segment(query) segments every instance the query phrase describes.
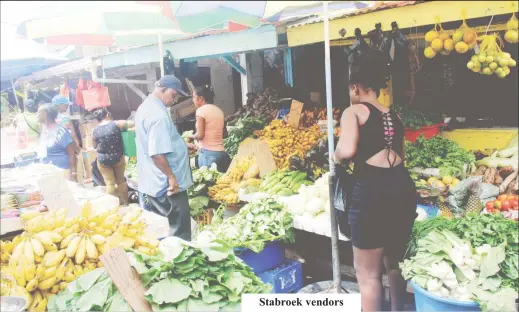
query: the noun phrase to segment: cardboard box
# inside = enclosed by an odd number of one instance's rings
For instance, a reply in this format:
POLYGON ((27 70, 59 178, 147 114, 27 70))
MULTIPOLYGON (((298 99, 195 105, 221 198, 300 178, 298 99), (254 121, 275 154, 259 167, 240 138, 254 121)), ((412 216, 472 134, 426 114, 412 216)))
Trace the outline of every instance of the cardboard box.
POLYGON ((96 121, 88 121, 90 122, 86 122, 79 125, 81 136, 83 138, 88 137, 86 136, 91 136, 93 130, 99 123, 96 121))

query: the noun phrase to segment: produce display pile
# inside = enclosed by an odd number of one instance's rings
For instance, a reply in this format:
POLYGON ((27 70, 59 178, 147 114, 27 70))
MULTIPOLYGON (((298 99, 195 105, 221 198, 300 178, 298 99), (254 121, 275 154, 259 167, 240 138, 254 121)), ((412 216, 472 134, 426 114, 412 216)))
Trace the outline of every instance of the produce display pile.
POLYGON ((81 276, 76 280, 68 284, 66 288, 62 290, 55 296, 50 297, 47 307, 48 311, 75 311, 79 312, 86 311, 97 311, 110 312, 131 311, 132 309, 123 297, 117 288, 113 283, 110 277, 103 268, 98 268, 81 276))
MULTIPOLYGON (((320 108, 316 107, 312 109, 304 110, 301 115, 300 122, 300 126, 304 128, 310 127, 318 123, 318 121, 327 120, 327 108, 320 108)), ((340 118, 340 112, 341 112, 339 108, 333 108, 333 120, 339 122, 340 118)))
POLYGON ((289 210, 295 215, 298 215, 313 218, 325 212, 329 212, 330 204, 328 178, 329 173, 325 173, 320 178, 315 181, 315 184, 310 185, 304 184, 299 187, 299 194, 289 199, 288 206, 289 210))
POLYGON ((212 224, 204 229, 197 239, 200 240, 200 236, 205 236, 223 241, 235 248, 247 248, 255 252, 259 252, 263 250, 265 243, 277 240, 281 240, 287 242, 293 242, 294 238, 292 230, 292 224, 293 220, 292 216, 285 206, 271 198, 264 198, 252 202, 241 208, 238 214, 226 219, 222 219, 218 211, 213 220, 212 224))
POLYGON ((263 92, 259 94, 255 93, 247 93, 247 102, 245 106, 241 108, 234 114, 226 118, 227 125, 234 125, 234 122, 239 118, 254 117, 266 120, 266 122, 269 122, 276 118, 278 111, 275 107, 276 107, 276 102, 280 99, 277 91, 270 88, 266 88, 263 92))
POLYGON ((270 195, 284 196, 288 196, 292 195, 297 194, 302 184, 303 185, 309 185, 313 183, 306 179, 307 175, 305 172, 295 171, 281 170, 279 171, 275 171, 266 176, 265 177, 259 186, 259 191, 264 192, 270 195))
POLYGON ((125 174, 127 178, 138 181, 138 174, 137 165, 137 161, 135 157, 132 157, 128 159, 126 163, 125 174))
POLYGON ((412 281, 436 296, 454 299, 460 301, 475 301, 479 303, 483 311, 514 311, 519 285, 519 265, 517 255, 519 251, 519 234, 517 230, 517 222, 505 218, 499 215, 480 215, 470 214, 462 218, 450 219, 439 217, 433 218, 423 221, 415 222, 412 239, 409 244, 406 260, 400 265, 404 278, 412 281))
POLYGON ((422 134, 413 144, 407 140, 405 145, 406 155, 406 159, 405 163, 407 168, 439 168, 439 176, 451 176, 456 177, 463 174, 465 164, 471 165, 475 163, 475 158, 473 154, 458 146, 455 142, 440 136, 435 136, 427 140, 422 134))
POLYGON ((222 174, 218 172, 216 164, 214 164, 209 168, 204 166, 198 169, 193 170, 192 177, 193 175, 193 185, 188 189, 188 193, 190 210, 191 217, 197 217, 203 213, 205 208, 207 208, 209 204, 209 198, 207 194, 209 187, 213 186, 221 175, 222 174))
POLYGON ((209 188, 208 193, 209 196, 216 201, 226 204, 237 204, 239 201, 238 189, 245 188, 249 186, 257 186, 261 183, 258 178, 260 173, 259 166, 255 164, 255 159, 251 157, 247 157, 237 161, 236 165, 227 173, 218 179, 215 185, 209 188))
POLYGON ((117 208, 96 214, 88 203, 82 210, 81 216, 66 219, 67 209, 56 210, 43 214, 36 211, 28 212, 22 215, 22 219, 26 220, 25 231, 14 238, 12 242, 6 241, 1 244, 2 261, 1 274, 13 277, 17 286, 25 288, 28 293, 26 297, 31 304, 44 310, 50 296, 65 288, 67 284, 75 280, 80 276, 102 266, 98 256, 119 245, 125 249, 134 248, 146 254, 156 254, 159 241, 144 234, 146 223, 138 219, 143 210, 134 209, 123 216, 119 214, 117 208))
MULTIPOLYGON (((323 138, 309 150, 306 154, 304 158, 297 156, 292 156, 289 161, 289 166, 290 170, 297 170, 307 172, 308 178, 314 181, 320 177, 329 170, 329 163, 328 140, 325 138, 323 138)), ((335 147, 338 141, 338 136, 334 136, 334 145, 335 147)))
POLYGON ((156 256, 149 256, 133 250, 130 254, 130 261, 138 273, 143 284, 147 289, 146 298, 150 303, 154 311, 235 311, 239 309, 242 294, 269 293, 270 285, 265 285, 259 278, 255 276, 251 268, 246 265, 234 255, 231 247, 220 241, 198 239, 196 243, 187 242, 175 237, 167 237, 159 243, 160 254, 156 256))
POLYGON ((258 130, 263 129, 266 124, 266 119, 253 117, 249 117, 245 118, 239 118, 232 124, 227 125, 235 127, 228 132, 228 137, 224 139, 224 145, 225 151, 230 155, 228 156, 233 157, 237 154, 240 143, 247 138, 253 136, 254 131, 258 130))
POLYGON ((281 120, 274 120, 262 130, 255 132, 255 135, 267 142, 274 157, 278 169, 283 169, 289 166, 291 157, 296 155, 303 159, 306 153, 306 152, 310 150, 324 135, 319 126, 315 125, 306 129, 297 129, 293 128, 281 120))
POLYGON ((406 106, 402 105, 395 105, 394 109, 398 114, 402 120, 405 128, 414 129, 418 129, 424 127, 430 126, 441 123, 442 121, 441 115, 437 114, 427 114, 422 112, 418 110, 412 109, 406 106))

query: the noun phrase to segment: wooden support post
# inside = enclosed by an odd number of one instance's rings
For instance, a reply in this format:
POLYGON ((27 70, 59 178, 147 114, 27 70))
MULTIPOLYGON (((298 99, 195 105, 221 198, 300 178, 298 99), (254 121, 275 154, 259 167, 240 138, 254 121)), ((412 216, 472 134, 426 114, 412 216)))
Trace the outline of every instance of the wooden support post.
MULTIPOLYGON (((143 101, 147 96, 143 93, 141 89, 137 88, 134 84, 129 83, 125 83, 126 87, 127 86, 135 93, 139 96, 140 96, 143 101)), ((124 77, 124 79, 129 79, 125 77, 124 77)))

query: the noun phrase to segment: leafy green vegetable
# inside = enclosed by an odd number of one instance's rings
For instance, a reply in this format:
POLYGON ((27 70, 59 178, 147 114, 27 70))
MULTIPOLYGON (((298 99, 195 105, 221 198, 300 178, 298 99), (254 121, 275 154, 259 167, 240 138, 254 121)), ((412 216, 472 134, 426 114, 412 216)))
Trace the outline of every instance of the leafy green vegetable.
POLYGON ((212 224, 203 229, 209 231, 213 237, 226 242, 233 247, 247 248, 258 253, 263 250, 266 242, 271 242, 277 240, 282 240, 288 242, 293 242, 294 240, 292 228, 293 218, 283 204, 277 202, 271 198, 264 198, 252 202, 241 208, 238 214, 225 220, 221 218, 219 212, 214 215, 212 224))
POLYGON ((456 144, 455 142, 440 136, 435 136, 427 140, 422 134, 414 143, 407 141, 405 143, 406 157, 405 161, 406 167, 411 168, 417 167, 422 168, 439 168, 442 176, 448 175, 453 176, 458 176, 463 173, 464 164, 471 164, 475 163, 475 158, 473 154, 465 150, 456 144))
POLYGON ((130 251, 130 257, 132 265, 141 272, 140 277, 145 287, 149 287, 146 298, 150 303, 154 311, 216 311, 236 308, 236 304, 240 303, 242 294, 266 293, 270 291, 270 286, 265 284, 253 273, 251 268, 246 265, 234 255, 230 246, 221 241, 215 240, 193 243, 187 242, 175 237, 168 237, 160 242, 159 246, 160 256, 148 256, 134 250, 130 251))
POLYGON ((519 263, 517 255, 519 252, 519 234, 517 228, 517 222, 513 220, 505 218, 500 214, 469 214, 461 218, 448 219, 443 217, 437 217, 414 223, 412 238, 408 245, 408 249, 406 255, 407 258, 414 256, 417 251, 417 242, 427 236, 430 231, 437 230, 447 230, 451 231, 459 237, 468 240, 474 248, 480 247, 486 244, 492 247, 499 247, 504 245, 505 255, 504 261, 500 262, 500 268, 499 275, 503 281, 503 285, 514 289, 519 290, 519 263))
POLYGON ((193 184, 188 190, 189 203, 190 209, 190 213, 191 217, 197 217, 202 214, 209 204, 209 198, 207 195, 208 188, 216 183, 216 181, 222 174, 218 172, 216 164, 214 164, 209 168, 204 166, 200 168, 193 171, 193 184))
POLYGON ((47 311, 112 311, 116 312, 123 311, 131 311, 131 307, 124 299, 113 283, 109 276, 103 268, 98 268, 81 276, 76 280, 70 283, 66 289, 54 296, 50 297, 47 307, 47 311))
POLYGON ((241 118, 236 121, 234 128, 230 130, 228 136, 224 141, 224 147, 229 156, 233 157, 237 154, 240 143, 247 138, 252 136, 255 130, 260 130, 264 128, 266 124, 266 120, 261 118, 251 117, 247 117, 245 118, 241 118))
POLYGON ((393 109, 398 113, 405 127, 405 128, 418 129, 422 128, 422 127, 434 125, 442 122, 442 116, 439 114, 427 114, 417 110, 408 107, 403 105, 395 105, 393 109))
MULTIPOLYGON (((413 237, 408 247, 407 258, 401 265, 402 273, 406 279, 411 279, 426 290, 432 277, 430 269, 436 262, 443 261, 455 266, 454 271, 456 282, 443 282, 452 286, 458 284, 470 290, 472 300, 476 300, 484 311, 502 311, 509 310, 513 305, 516 294, 519 289, 518 280, 519 271, 518 256, 519 234, 517 230, 517 222, 506 218, 499 214, 485 214, 481 215, 469 214, 462 218, 450 219, 438 217, 415 223, 413 231, 413 237), (471 274, 468 269, 474 270, 475 275, 471 274)), ((450 295, 457 293, 453 289, 446 286, 450 291, 450 295)), ((440 295, 430 290, 433 294, 440 295)))
POLYGON ((182 284, 179 280, 171 278, 167 278, 153 284, 148 290, 146 294, 148 301, 153 302, 157 304, 170 303, 175 303, 179 302, 188 298, 192 290, 189 286, 182 284))

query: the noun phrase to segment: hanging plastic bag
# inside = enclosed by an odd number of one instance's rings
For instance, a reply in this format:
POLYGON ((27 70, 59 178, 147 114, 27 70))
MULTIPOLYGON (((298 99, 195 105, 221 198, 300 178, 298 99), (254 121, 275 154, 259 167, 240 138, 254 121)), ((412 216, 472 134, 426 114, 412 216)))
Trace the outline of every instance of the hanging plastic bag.
POLYGON ((76 89, 76 104, 83 108, 85 107, 84 104, 83 92, 87 90, 87 85, 86 81, 82 78, 80 78, 78 82, 78 85, 76 89))
POLYGON ((346 52, 348 56, 348 62, 351 64, 356 57, 369 50, 369 46, 368 45, 365 41, 360 29, 356 27, 355 32, 355 41, 351 49, 345 49, 346 52))
POLYGON ((347 198, 350 196, 352 187, 352 180, 349 174, 346 169, 348 167, 337 164, 336 167, 336 174, 334 178, 334 185, 333 206, 336 210, 336 217, 340 232, 347 238, 351 238, 351 231, 349 223, 347 198))
POLYGON ((389 54, 391 61, 395 61, 395 59, 398 59, 408 63, 408 42, 407 38, 403 35, 398 26, 396 22, 392 22, 391 25, 392 28, 391 35, 389 54))
POLYGON ((466 12, 464 9, 462 12, 462 20, 463 22, 461 26, 457 29, 453 35, 453 40, 455 45, 455 49, 457 53, 463 54, 467 53, 470 49, 474 49, 477 42, 478 37, 476 32, 466 24, 466 12))
POLYGON ((369 32, 368 32, 367 36, 370 40, 370 44, 369 45, 371 49, 381 50, 382 44, 383 44, 384 36, 383 32, 381 28, 381 23, 377 23, 376 25, 375 23, 375 29, 374 29, 369 32))
POLYGON ((510 74, 510 67, 516 66, 516 61, 512 59, 510 54, 502 51, 503 43, 501 38, 498 33, 488 35, 484 35, 479 38, 480 43, 479 46, 479 53, 473 56, 467 64, 467 67, 474 72, 489 76, 495 74, 500 78, 504 78, 510 74))
POLYGON ((60 87, 59 94, 61 95, 67 98, 67 99, 69 98, 69 94, 70 90, 69 88, 68 81, 67 81, 60 87))
POLYGON ((505 41, 509 43, 515 43, 519 42, 519 37, 518 39, 519 31, 518 33, 519 24, 514 12, 509 20, 506 25, 507 26, 507 30, 504 37, 505 41))
POLYGON ((98 83, 93 82, 89 90, 83 91, 83 95, 85 107, 85 109, 90 111, 97 108, 110 106, 111 105, 109 93, 108 88, 98 83))

